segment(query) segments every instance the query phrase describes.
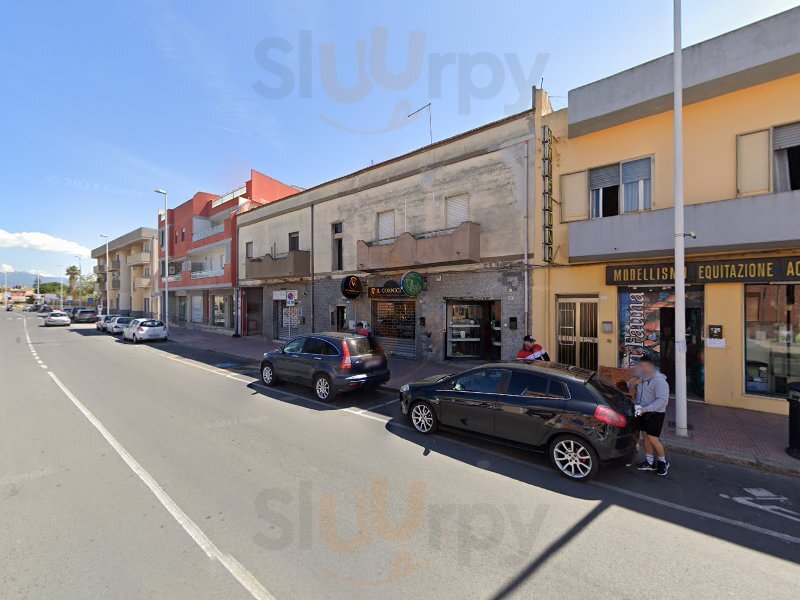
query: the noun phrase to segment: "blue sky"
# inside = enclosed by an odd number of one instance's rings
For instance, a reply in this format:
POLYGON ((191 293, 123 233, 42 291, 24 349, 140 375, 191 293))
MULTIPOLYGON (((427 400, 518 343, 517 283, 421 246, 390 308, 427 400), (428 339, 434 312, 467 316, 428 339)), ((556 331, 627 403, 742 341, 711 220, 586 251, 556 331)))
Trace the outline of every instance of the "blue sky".
MULTIPOLYGON (((0 265, 57 274, 60 265, 78 263, 73 256, 101 244, 101 232, 115 237, 139 226, 154 226, 161 198, 151 191, 156 187, 168 189, 173 207, 199 190, 223 194, 245 182, 252 167, 289 184, 309 187, 427 144, 427 119, 406 119, 407 113, 432 101, 435 141, 513 113, 530 96, 525 81, 542 79, 557 109, 565 106, 568 90, 672 51, 671 1, 455 2, 327 2, 307 0, 288 2, 122 1, 8 2, 0 27, 0 66, 4 92, 0 97, 0 132, 4 145, 0 184, 4 196, 0 213, 0 265), (383 35, 389 40, 386 61, 377 49, 383 35), (438 71, 430 66, 449 57, 455 64, 438 71), (358 70, 357 45, 364 49, 364 70, 358 70), (411 56, 412 67, 406 80, 400 77, 411 56)), ((798 2, 779 0, 684 0, 684 45, 695 43, 795 6, 798 2)))

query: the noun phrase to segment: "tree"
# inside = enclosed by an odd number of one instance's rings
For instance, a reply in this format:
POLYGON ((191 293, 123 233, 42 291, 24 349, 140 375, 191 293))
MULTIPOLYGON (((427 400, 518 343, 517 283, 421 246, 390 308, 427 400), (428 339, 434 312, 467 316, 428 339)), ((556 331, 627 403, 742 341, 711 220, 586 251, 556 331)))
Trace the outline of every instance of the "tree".
POLYGON ((41 294, 59 294, 61 290, 60 282, 42 282, 39 287, 41 294))
POLYGON ((75 287, 77 282, 81 274, 79 268, 74 265, 68 267, 65 271, 65 273, 68 277, 69 281, 69 290, 74 297, 75 287))

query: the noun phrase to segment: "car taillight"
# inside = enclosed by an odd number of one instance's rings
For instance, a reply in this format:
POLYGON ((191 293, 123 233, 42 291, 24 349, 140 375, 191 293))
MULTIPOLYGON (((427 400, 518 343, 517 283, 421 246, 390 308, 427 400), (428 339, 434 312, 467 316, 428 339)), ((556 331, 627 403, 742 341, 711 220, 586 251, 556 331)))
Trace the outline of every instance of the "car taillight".
POLYGON ((341 369, 352 369, 352 364, 350 352, 346 340, 342 340, 343 357, 341 363, 341 369))
POLYGON ((627 422, 626 417, 609 407, 604 405, 598 405, 594 413, 594 417, 600 421, 612 426, 621 428, 626 426, 627 422))
POLYGON ((140 327, 139 327, 137 331, 139 332, 137 333, 144 333, 144 328, 140 327))

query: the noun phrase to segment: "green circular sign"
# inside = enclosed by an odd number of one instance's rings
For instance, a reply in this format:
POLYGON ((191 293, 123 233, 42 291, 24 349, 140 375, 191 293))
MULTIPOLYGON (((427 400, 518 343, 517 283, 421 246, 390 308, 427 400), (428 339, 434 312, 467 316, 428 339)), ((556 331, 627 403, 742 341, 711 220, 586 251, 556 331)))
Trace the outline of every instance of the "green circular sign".
POLYGON ((400 284, 401 289, 407 296, 414 297, 418 296, 423 290, 424 282, 423 278, 418 272, 411 271, 404 274, 401 279, 400 284))

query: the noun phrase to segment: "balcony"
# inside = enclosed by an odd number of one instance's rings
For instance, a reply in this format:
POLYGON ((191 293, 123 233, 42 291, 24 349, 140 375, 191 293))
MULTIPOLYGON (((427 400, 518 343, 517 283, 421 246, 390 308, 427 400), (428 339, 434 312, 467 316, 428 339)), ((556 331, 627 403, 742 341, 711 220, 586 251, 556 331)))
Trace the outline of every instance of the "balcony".
POLYGON ((245 279, 270 279, 309 276, 311 272, 310 265, 310 251, 292 250, 285 254, 273 256, 269 254, 260 258, 250 258, 246 260, 245 269, 245 279))
POLYGON ((225 275, 225 268, 216 269, 197 271, 191 271, 191 279, 201 279, 217 277, 225 275))
MULTIPOLYGON (((696 239, 686 237, 686 253, 691 254, 738 250, 753 250, 797 247, 800 242, 800 230, 797 226, 797 215, 800 210, 800 190, 689 205, 685 207, 685 231, 695 231, 696 239)), ((672 254, 674 246, 674 212, 672 207, 596 219, 568 223, 569 262, 579 262, 663 256, 672 254)))
POLYGON ((93 267, 93 272, 97 275, 101 274, 106 272, 105 264, 101 264, 93 267))
POLYGON ((480 240, 481 228, 478 223, 467 221, 455 228, 428 232, 413 235, 407 232, 401 234, 392 240, 379 240, 375 242, 366 242, 360 239, 357 243, 357 261, 359 270, 368 271, 410 267, 425 265, 429 266, 455 264, 476 263, 480 261, 480 240))
POLYGON ((135 277, 134 280, 134 289, 146 288, 150 287, 151 283, 151 277, 135 277))
POLYGON ((132 254, 127 258, 127 265, 131 266, 136 265, 149 264, 151 261, 151 256, 149 252, 141 252, 132 254))
POLYGON ((109 270, 114 271, 119 271, 121 266, 119 260, 114 260, 112 261, 111 261, 109 270))
POLYGON ((220 224, 200 231, 192 232, 192 241, 196 242, 218 234, 223 232, 225 228, 224 222, 220 224))
POLYGON ((111 282, 111 289, 118 290, 122 289, 121 288, 121 283, 119 279, 112 279, 111 282))
POLYGON ((180 282, 183 278, 183 273, 177 273, 172 275, 160 278, 162 282, 180 282))

